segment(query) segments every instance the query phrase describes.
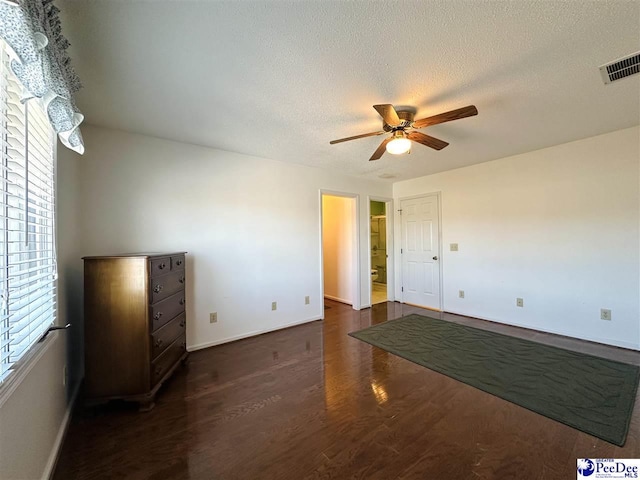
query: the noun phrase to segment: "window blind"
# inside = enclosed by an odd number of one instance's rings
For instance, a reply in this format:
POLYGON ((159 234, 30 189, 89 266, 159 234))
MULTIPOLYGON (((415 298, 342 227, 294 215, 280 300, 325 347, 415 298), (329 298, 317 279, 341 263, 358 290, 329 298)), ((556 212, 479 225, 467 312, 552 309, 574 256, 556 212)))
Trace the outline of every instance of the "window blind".
POLYGON ((20 101, 21 87, 9 67, 9 57, 5 43, 0 39, 0 98, 1 120, 0 217, 0 383, 7 378, 16 364, 43 335, 56 318, 56 272, 54 215, 55 211, 55 183, 54 134, 47 117, 38 101, 31 100, 22 105, 20 101))

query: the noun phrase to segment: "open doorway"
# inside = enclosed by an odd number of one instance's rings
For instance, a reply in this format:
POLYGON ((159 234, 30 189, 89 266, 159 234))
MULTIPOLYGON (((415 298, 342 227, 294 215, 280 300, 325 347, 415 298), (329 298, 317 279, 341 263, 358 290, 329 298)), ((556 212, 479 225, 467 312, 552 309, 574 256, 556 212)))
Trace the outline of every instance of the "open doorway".
POLYGON ((391 230, 394 223, 387 220, 392 219, 391 213, 392 211, 391 199, 383 199, 369 198, 369 241, 370 277, 371 301, 372 305, 393 300, 392 279, 392 271, 390 257, 393 250, 391 243, 392 239, 391 230))
POLYGON ((357 195, 344 194, 331 192, 321 192, 322 261, 323 275, 323 297, 350 305, 355 309, 360 309, 359 256, 357 195))

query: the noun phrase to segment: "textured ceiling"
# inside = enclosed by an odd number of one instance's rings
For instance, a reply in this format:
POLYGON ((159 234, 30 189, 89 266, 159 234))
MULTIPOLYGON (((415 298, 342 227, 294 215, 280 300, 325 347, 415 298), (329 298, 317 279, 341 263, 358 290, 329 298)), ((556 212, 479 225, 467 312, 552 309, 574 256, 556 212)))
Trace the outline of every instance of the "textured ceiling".
POLYGON ((321 167, 369 178, 393 175, 397 181, 529 151, 640 124, 640 75, 604 86, 597 67, 640 49, 640 1, 382 1, 350 2, 310 1, 297 2, 185 1, 63 1, 58 0, 74 63, 85 87, 76 98, 88 123, 247 154, 321 167), (421 130, 451 143, 440 152, 415 144, 410 155, 385 155, 377 162, 367 161, 383 137, 372 137, 330 146, 332 139, 378 130, 381 120, 371 105, 378 103, 416 106, 419 118, 475 103, 480 115, 421 130))

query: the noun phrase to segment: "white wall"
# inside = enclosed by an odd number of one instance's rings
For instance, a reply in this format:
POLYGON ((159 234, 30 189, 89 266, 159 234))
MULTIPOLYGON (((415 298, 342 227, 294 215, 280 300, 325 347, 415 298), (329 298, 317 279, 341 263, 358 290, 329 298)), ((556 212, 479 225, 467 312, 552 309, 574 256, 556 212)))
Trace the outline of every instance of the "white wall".
POLYGON ((354 301, 354 273, 355 238, 353 226, 356 221, 355 208, 356 199, 329 195, 322 195, 323 246, 324 293, 326 297, 352 305, 354 301))
MULTIPOLYGON (((323 316, 320 249, 320 189, 360 194, 360 210, 361 276, 366 279, 367 252, 366 195, 391 196, 391 186, 385 183, 354 178, 319 169, 95 127, 87 127, 83 129, 86 151, 81 161, 81 182, 83 255, 93 255, 137 251, 188 251, 187 270, 188 348, 195 349, 319 318, 323 316), (218 322, 210 325, 208 313, 218 311, 218 322), (278 311, 271 311, 271 301, 278 301, 278 311), (312 297, 310 305, 303 304, 305 295, 312 297)), ((363 304, 369 299, 368 282, 361 284, 363 304)))
MULTIPOLYGON (((640 129, 635 127, 541 150, 394 184, 393 189, 395 199, 442 191, 442 214, 444 310, 448 311, 639 350, 640 346, 639 189, 640 129), (600 320, 600 308, 612 309, 612 322, 600 320), (449 243, 459 243, 459 252, 449 252, 449 243), (524 308, 515 307, 516 296, 524 298, 524 308), (458 290, 465 290, 465 299, 458 299, 458 290)), ((401 298, 399 240, 397 243, 397 298, 401 298)), ((396 214, 395 231, 398 239, 401 232, 399 218, 396 214)))
POLYGON ((70 412, 71 402, 82 375, 81 323, 81 292, 79 287, 82 280, 77 231, 79 213, 78 206, 78 177, 79 171, 77 157, 64 151, 64 147, 58 147, 57 229, 58 233, 57 243, 59 276, 58 287, 58 305, 59 325, 69 321, 73 326, 70 331, 50 334, 36 360, 28 364, 31 368, 15 390, 0 404, 0 477, 4 480, 31 480, 48 477, 53 467, 65 430, 70 412), (69 371, 69 381, 63 386, 63 370, 66 365, 69 371))

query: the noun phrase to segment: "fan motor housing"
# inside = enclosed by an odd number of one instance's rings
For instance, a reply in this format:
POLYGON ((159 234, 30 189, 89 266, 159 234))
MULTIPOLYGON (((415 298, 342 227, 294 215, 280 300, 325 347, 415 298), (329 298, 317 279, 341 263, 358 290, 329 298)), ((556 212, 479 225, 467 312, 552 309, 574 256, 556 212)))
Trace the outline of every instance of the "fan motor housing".
POLYGON ((397 114, 401 121, 402 121, 400 125, 395 126, 391 126, 387 124, 387 123, 383 121, 383 129, 385 132, 389 132, 406 128, 411 127, 412 123, 413 123, 415 114, 415 110, 397 110, 397 114))

